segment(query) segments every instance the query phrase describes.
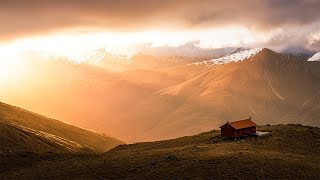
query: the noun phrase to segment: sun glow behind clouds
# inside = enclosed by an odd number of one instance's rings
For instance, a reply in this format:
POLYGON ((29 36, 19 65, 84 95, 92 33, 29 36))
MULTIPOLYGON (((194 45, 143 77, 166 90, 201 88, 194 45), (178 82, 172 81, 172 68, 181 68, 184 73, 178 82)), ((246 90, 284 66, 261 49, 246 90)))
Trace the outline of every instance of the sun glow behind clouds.
POLYGON ((46 36, 31 37, 22 39, 18 39, 12 42, 4 44, 0 44, 0 81, 7 83, 22 75, 23 70, 30 64, 30 59, 43 60, 49 60, 63 58, 79 63, 84 62, 90 58, 98 50, 102 48, 108 52, 114 54, 129 57, 139 52, 145 48, 174 47, 178 48, 183 45, 190 42, 195 42, 196 46, 206 49, 236 46, 244 46, 261 41, 263 36, 252 32, 246 28, 236 27, 227 27, 220 29, 212 29, 200 31, 157 31, 131 32, 104 32, 100 31, 90 32, 81 32, 71 33, 68 31, 64 33, 51 34, 46 36))
POLYGON ((177 32, 153 31, 120 33, 108 32, 96 32, 55 34, 39 37, 28 38, 17 40, 1 47, 0 51, 6 54, 6 52, 17 54, 23 54, 27 52, 38 52, 49 57, 66 57, 77 62, 83 62, 95 50, 103 48, 112 53, 122 55, 131 55, 138 52, 143 47, 160 47, 162 46, 177 47, 181 46, 189 42, 197 42, 197 46, 208 49, 209 48, 217 48, 235 46, 245 46, 261 40, 261 35, 252 32, 246 28, 236 27, 228 27, 230 28, 216 29, 203 31, 177 32), (4 52, 3 49, 7 49, 4 52))
POLYGON ((20 39, 4 44, 0 44, 0 85, 8 85, 22 80, 25 74, 32 76, 33 66, 34 60, 44 60, 67 59, 76 63, 80 63, 88 61, 93 62, 89 60, 99 49, 103 49, 112 54, 130 57, 137 53, 141 53, 146 48, 174 47, 178 48, 192 41, 196 47, 206 49, 210 49, 234 46, 248 46, 258 42, 265 41, 265 36, 262 34, 255 33, 246 28, 238 27, 226 27, 221 29, 211 29, 199 31, 157 31, 131 32, 104 32, 100 31, 88 32, 77 32, 70 33, 70 31, 42 36, 20 39))

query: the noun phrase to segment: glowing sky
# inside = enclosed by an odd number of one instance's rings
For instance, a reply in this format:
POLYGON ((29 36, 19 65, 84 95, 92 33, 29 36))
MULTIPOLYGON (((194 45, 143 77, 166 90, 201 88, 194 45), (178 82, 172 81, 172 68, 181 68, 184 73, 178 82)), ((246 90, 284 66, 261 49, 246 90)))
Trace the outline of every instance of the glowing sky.
POLYGON ((248 46, 257 43, 266 41, 263 35, 252 32, 246 28, 236 27, 225 28, 221 29, 211 29, 203 31, 180 31, 176 32, 154 31, 132 32, 128 33, 104 32, 90 32, 73 34, 69 33, 62 34, 54 34, 43 36, 19 39, 9 43, 4 43, 0 48, 1 56, 5 58, 5 59, 12 58, 12 55, 22 54, 20 53, 26 54, 34 52, 38 52, 44 56, 65 56, 77 61, 82 61, 94 51, 100 48, 104 48, 107 50, 116 54, 131 55, 140 51, 145 47, 153 48, 166 47, 171 47, 178 48, 187 43, 193 42, 195 47, 206 49, 210 49, 234 46, 248 46))
POLYGON ((101 48, 105 48, 112 53, 130 55, 140 52, 147 48, 153 48, 158 49, 172 47, 177 49, 189 43, 191 48, 208 49, 243 46, 250 47, 267 47, 277 50, 282 50, 288 48, 298 48, 313 51, 320 51, 320 0, 265 0, 261 1, 249 0, 231 0, 227 1, 209 0, 160 0, 120 0, 116 1, 108 0, 58 0, 54 1, 48 0, 30 0, 26 1, 10 0, 1 0, 0 13, 0 56, 1 60, 8 59, 20 59, 29 54, 36 53, 44 57, 58 56, 67 57, 78 62, 84 61, 94 51, 101 48))

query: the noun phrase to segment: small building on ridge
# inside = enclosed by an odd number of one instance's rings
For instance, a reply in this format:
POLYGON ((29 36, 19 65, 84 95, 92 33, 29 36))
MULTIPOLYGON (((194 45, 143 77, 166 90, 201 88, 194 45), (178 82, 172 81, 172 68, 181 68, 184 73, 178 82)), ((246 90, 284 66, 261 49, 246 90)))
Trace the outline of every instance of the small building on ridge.
POLYGON ((250 116, 250 118, 248 119, 242 120, 230 122, 228 122, 220 127, 221 129, 221 135, 222 137, 233 138, 237 138, 243 136, 251 135, 255 135, 256 133, 256 128, 257 124, 252 121, 250 116))

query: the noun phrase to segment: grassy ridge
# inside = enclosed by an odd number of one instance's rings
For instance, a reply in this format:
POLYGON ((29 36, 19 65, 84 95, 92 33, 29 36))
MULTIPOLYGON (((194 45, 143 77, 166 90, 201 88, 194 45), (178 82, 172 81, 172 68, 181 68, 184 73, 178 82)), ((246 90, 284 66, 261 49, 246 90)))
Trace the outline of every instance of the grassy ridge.
MULTIPOLYGON (((38 114, 33 113, 23 109, 2 103, 0 103, 0 116, 1 128, 3 128, 2 135, 2 142, 4 143, 4 139, 9 140, 9 138, 14 138, 18 146, 19 145, 24 144, 25 151, 31 150, 33 149, 31 141, 37 139, 42 139, 42 141, 47 141, 44 143, 57 143, 63 146, 68 149, 74 152, 78 149, 79 151, 104 152, 111 149, 120 144, 123 144, 123 142, 111 137, 100 134, 87 130, 63 123, 57 120, 48 118, 38 114), (15 135, 19 136, 19 133, 25 134, 19 139, 18 137, 14 137, 15 135), (19 132, 17 135, 17 130, 19 132), (29 145, 31 147, 26 147, 29 145), (30 142, 29 144, 26 142, 30 142)), ((13 151, 9 149, 5 150, 5 148, 11 148, 8 144, 3 144, 5 145, 0 147, 0 151, 13 151)), ((51 151, 50 148, 46 150, 51 151)), ((51 150, 55 153, 57 151, 51 150)))
MULTIPOLYGON (((217 179, 313 179, 319 179, 320 165, 320 128, 306 127, 298 125, 277 125, 260 127, 257 129, 270 132, 270 136, 257 138, 253 137, 246 138, 240 141, 228 140, 222 140, 219 136, 219 131, 213 131, 202 133, 198 135, 163 141, 131 144, 132 145, 121 145, 105 153, 97 155, 86 155, 62 157, 60 156, 54 157, 49 161, 43 160, 43 157, 36 158, 37 165, 17 169, 8 173, 2 172, 0 178, 20 177, 55 178, 75 178, 118 179, 157 179, 188 178, 206 179, 210 178, 217 179), (41 173, 45 169, 47 173, 41 173)), ((29 158, 22 158, 17 156, 13 157, 15 162, 29 162, 29 158)), ((11 158, 7 157, 2 162, 7 161, 11 158)), ((5 166, 10 166, 10 163, 5 166)))

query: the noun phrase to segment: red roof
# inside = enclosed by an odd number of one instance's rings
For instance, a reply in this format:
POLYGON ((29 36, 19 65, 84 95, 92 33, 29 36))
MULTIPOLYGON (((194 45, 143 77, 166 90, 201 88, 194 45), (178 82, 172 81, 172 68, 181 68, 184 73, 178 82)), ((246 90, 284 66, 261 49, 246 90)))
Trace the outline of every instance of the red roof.
POLYGON ((219 128, 223 128, 222 127, 227 125, 228 124, 232 126, 232 127, 236 129, 240 129, 252 127, 257 126, 257 124, 252 121, 250 120, 252 119, 247 119, 243 120, 236 121, 230 122, 228 122, 219 128))

